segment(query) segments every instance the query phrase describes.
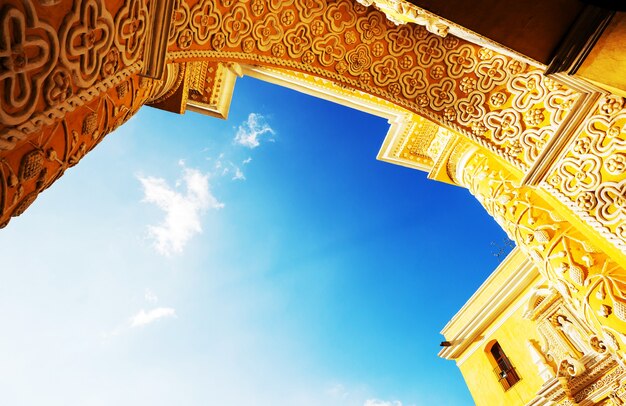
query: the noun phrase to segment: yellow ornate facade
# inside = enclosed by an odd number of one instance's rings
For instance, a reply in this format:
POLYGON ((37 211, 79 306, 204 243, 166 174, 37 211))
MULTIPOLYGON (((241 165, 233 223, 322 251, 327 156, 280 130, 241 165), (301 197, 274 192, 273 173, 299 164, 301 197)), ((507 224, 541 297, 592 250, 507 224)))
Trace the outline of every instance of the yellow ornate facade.
MULTIPOLYGON (((527 51, 529 46, 488 27, 468 27, 418 6, 429 1, 371 0, 4 0, 0 18, 0 225, 6 226, 11 217, 21 215, 41 192, 145 104, 181 114, 188 109, 225 119, 237 76, 251 75, 389 118, 391 127, 379 154, 379 159, 429 172, 429 178, 467 188, 519 246, 511 263, 526 265, 513 271, 524 273, 524 286, 501 285, 510 295, 505 310, 541 287, 543 305, 535 308, 559 312, 560 321, 530 309, 529 317, 513 312, 501 325, 501 329, 533 326, 532 344, 502 344, 502 349, 520 361, 519 399, 531 404, 624 404, 622 392, 600 389, 620 384, 626 339, 626 93, 623 73, 626 69, 624 14, 576 3, 580 11, 574 22, 557 19, 545 32, 559 41, 551 62, 542 59, 547 50, 527 51), (522 353, 554 372, 554 395, 536 391, 545 389, 539 369, 535 374, 522 353), (569 338, 576 331, 575 342, 558 343, 549 337, 569 338), (560 27, 574 27, 569 31, 554 33, 560 27)), ((451 359, 468 358, 461 367, 470 382, 484 371, 486 361, 472 358, 481 353, 457 330, 470 321, 461 316, 445 334, 451 344, 443 355, 451 359)), ((489 389, 483 395, 472 390, 479 404, 514 404, 509 391, 499 398, 489 389)), ((475 320, 486 329, 499 321, 475 320)), ((460 4, 471 15, 485 11, 460 4)))

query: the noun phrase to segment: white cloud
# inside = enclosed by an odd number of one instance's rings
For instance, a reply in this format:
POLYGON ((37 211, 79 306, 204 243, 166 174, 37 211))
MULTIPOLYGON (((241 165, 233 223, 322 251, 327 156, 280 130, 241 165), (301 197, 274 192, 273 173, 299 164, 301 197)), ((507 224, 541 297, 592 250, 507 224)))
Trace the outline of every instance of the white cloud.
POLYGON ((252 160, 252 158, 250 157, 246 158, 242 163, 244 165, 245 165, 249 164, 252 160))
POLYGON ((246 179, 244 174, 239 167, 235 167, 235 173, 233 177, 232 176, 232 180, 244 180, 246 179))
POLYGON ((207 209, 219 209, 223 206, 210 191, 208 176, 197 170, 183 167, 183 177, 176 182, 175 188, 170 187, 164 179, 153 177, 138 177, 144 189, 144 201, 154 204, 165 212, 165 218, 161 224, 148 227, 150 237, 154 239, 154 246, 159 253, 166 256, 182 252, 185 245, 195 234, 202 232, 201 221, 201 216, 207 209), (184 184, 186 189, 184 193, 176 189, 184 184))
POLYGON ((364 406, 402 406, 402 402, 395 400, 397 401, 385 401, 377 399, 369 399, 365 401, 364 406))
POLYGON ((175 310, 176 309, 164 307, 160 307, 151 310, 147 312, 142 309, 134 316, 130 318, 131 327, 135 327, 144 326, 154 322, 162 318, 169 317, 176 317, 175 310))
POLYGON ((158 302, 158 298, 157 296, 151 289, 147 288, 145 291, 144 296, 145 300, 149 303, 154 304, 158 302))
POLYGON ((264 118, 262 115, 255 113, 250 113, 247 120, 238 127, 234 142, 238 144, 252 149, 258 147, 260 144, 260 137, 265 134, 274 134, 274 130, 266 123, 264 118))

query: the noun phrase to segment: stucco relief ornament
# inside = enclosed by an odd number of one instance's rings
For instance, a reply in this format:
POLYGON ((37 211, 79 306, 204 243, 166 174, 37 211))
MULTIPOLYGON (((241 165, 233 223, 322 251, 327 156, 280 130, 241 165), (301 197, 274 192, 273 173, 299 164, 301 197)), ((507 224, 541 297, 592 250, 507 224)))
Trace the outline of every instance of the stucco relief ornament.
POLYGON ((441 37, 445 37, 449 31, 449 26, 435 16, 404 0, 356 0, 360 5, 368 7, 373 5, 380 10, 386 15, 387 19, 397 25, 402 25, 410 22, 424 27, 430 32, 441 37))
POLYGON ((192 32, 197 43, 201 45, 205 44, 210 40, 211 34, 220 24, 220 15, 215 10, 215 6, 213 0, 202 0, 197 4, 195 5, 191 11, 190 22, 192 32))
POLYGON ((173 12, 171 20, 170 30, 168 38, 168 43, 171 45, 175 44, 178 33, 182 30, 187 23, 190 15, 189 7, 185 1, 181 0, 172 0, 174 4, 173 8, 173 12))
POLYGON ((554 371, 545 358, 541 351, 533 341, 528 341, 527 345, 532 361, 536 365, 538 369, 539 375, 544 383, 555 377, 554 371))
POLYGON ((285 36, 287 47, 287 51, 290 56, 294 58, 298 57, 303 54, 305 50, 309 49, 311 45, 311 42, 308 25, 301 23, 295 27, 287 32, 285 36))
POLYGON ((596 193, 598 197, 598 208, 597 213, 599 218, 608 224, 612 224, 624 221, 626 218, 626 180, 618 183, 612 182, 605 182, 596 193))
POLYGON ((11 0, 0 9, 0 41, 0 108, 0 122, 7 125, 16 125, 28 119, 34 111, 41 92, 43 82, 53 69, 56 64, 59 52, 59 43, 53 28, 39 20, 30 2, 18 1, 18 7, 11 0), (10 26, 13 29, 3 29, 10 26))
POLYGON ((224 16, 223 26, 227 34, 226 37, 226 42, 229 46, 234 47, 240 43, 242 39, 248 36, 252 29, 252 25, 247 15, 246 7, 241 4, 237 4, 228 15, 224 16))
POLYGON ((281 40, 283 36, 283 30, 276 16, 270 14, 264 21, 255 26, 253 30, 253 36, 257 41, 258 50, 265 51, 270 50, 273 44, 281 40))
POLYGON ((514 95, 512 102, 514 107, 519 110, 524 110, 541 101, 545 98, 547 91, 542 82, 542 75, 538 72, 531 72, 525 75, 512 76, 509 88, 514 95))
POLYGON ((46 80, 44 97, 48 106, 55 106, 63 102, 72 95, 71 76, 67 70, 62 67, 58 67, 46 80))
POLYGON ((115 20, 116 29, 115 42, 119 49, 123 60, 126 65, 130 65, 138 59, 143 48, 144 42, 144 37, 146 36, 148 23, 148 10, 146 4, 146 0, 126 0, 124 6, 119 10, 115 20))
POLYGON ((340 38, 337 34, 327 34, 325 37, 317 39, 313 44, 313 49, 319 56, 320 63, 324 66, 330 66, 337 61, 341 60, 345 54, 345 49, 340 38))

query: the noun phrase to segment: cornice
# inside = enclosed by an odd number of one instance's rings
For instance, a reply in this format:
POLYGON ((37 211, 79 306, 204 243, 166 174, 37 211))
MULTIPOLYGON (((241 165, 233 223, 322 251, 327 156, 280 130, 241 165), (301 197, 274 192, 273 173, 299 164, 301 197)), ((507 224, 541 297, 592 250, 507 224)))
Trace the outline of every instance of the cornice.
POLYGON ((519 248, 515 248, 504 260, 440 332, 452 345, 441 350, 439 356, 446 359, 458 359, 481 334, 518 299, 521 294, 540 276, 537 269, 519 248))

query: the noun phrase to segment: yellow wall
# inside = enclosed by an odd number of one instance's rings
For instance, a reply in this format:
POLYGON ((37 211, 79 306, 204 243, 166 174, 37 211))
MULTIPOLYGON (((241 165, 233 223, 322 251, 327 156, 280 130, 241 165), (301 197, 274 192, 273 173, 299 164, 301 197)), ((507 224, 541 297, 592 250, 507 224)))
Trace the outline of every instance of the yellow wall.
POLYGON ((538 370, 532 360, 526 344, 529 339, 539 340, 535 327, 532 322, 522 317, 525 306, 524 295, 514 303, 510 309, 521 301, 522 305, 491 334, 492 327, 503 321, 505 313, 484 330, 486 334, 482 334, 479 341, 468 348, 459 358, 462 362, 459 366, 477 406, 510 406, 523 405, 535 397, 543 382, 538 375, 538 370), (522 379, 505 392, 493 371, 493 367, 484 349, 493 340, 497 340, 522 379))
POLYGON ((609 25, 579 69, 577 75, 589 80, 611 92, 626 97, 626 53, 624 52, 626 45, 626 13, 621 12, 615 15, 609 25))

